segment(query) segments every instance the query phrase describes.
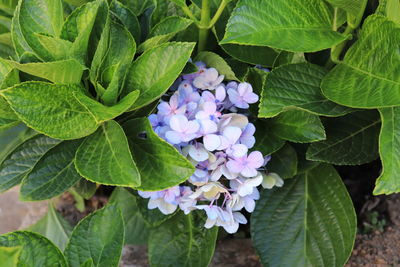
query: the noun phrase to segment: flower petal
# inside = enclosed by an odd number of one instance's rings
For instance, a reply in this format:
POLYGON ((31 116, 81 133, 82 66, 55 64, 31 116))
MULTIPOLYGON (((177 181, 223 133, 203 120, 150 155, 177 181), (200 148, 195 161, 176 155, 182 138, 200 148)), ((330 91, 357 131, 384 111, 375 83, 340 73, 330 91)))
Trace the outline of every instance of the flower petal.
POLYGON ((203 137, 203 141, 205 148, 209 151, 213 151, 217 149, 221 144, 221 141, 218 135, 214 134, 209 134, 203 137))

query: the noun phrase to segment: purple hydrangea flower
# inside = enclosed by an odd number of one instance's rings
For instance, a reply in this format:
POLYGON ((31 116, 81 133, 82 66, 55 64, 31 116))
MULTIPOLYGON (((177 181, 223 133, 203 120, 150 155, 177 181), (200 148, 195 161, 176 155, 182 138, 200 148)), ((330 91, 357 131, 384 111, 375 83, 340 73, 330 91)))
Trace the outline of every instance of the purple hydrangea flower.
POLYGON ((249 108, 249 104, 252 104, 257 102, 259 98, 257 94, 253 93, 253 89, 251 85, 248 83, 240 83, 237 88, 237 90, 233 89, 228 89, 227 93, 231 102, 237 107, 243 109, 247 109, 249 108))

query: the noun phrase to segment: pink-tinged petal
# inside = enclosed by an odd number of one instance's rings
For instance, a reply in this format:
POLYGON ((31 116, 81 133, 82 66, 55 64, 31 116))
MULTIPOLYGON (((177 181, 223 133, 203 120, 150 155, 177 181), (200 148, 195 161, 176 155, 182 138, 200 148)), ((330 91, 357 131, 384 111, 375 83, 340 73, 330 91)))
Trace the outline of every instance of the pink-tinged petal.
POLYGON ((186 129, 185 133, 189 134, 193 134, 199 131, 200 127, 200 125, 197 121, 193 120, 194 121, 188 121, 185 127, 186 129))
POLYGON ((213 115, 216 111, 216 107, 217 109, 215 102, 205 102, 203 105, 203 110, 207 113, 211 115, 213 115))
POLYGON ((240 173, 242 176, 247 177, 249 178, 254 177, 257 175, 257 170, 248 166, 245 166, 241 172, 240 173))
POLYGON ((246 146, 246 147, 250 149, 251 148, 253 147, 256 141, 254 136, 249 136, 251 137, 243 137, 240 139, 240 143, 241 143, 246 146))
POLYGON ((198 136, 197 134, 190 134, 186 133, 184 134, 183 134, 181 138, 182 140, 182 142, 189 142, 199 137, 198 136))
POLYGON ((239 94, 239 95, 243 96, 248 93, 253 92, 252 86, 248 83, 240 83, 237 90, 239 94))
POLYGON ((206 70, 203 74, 206 78, 207 76, 207 80, 212 81, 214 81, 218 79, 218 75, 219 75, 218 71, 214 68, 210 68, 206 70))
POLYGON ((223 130, 223 136, 227 138, 228 139, 230 144, 232 145, 236 143, 239 139, 242 133, 241 129, 237 127, 229 126, 223 130))
POLYGON ((157 107, 157 108, 159 112, 160 113, 164 115, 166 115, 170 114, 171 110, 171 109, 168 103, 166 102, 161 102, 157 107))
POLYGON ((246 155, 248 151, 248 149, 245 145, 241 144, 235 144, 230 148, 230 152, 229 154, 234 157, 238 158, 242 157, 246 155))
POLYGON ((236 173, 229 170, 226 165, 224 165, 221 167, 221 171, 224 177, 225 177, 229 180, 233 180, 237 178, 239 174, 240 173, 236 173))
POLYGON ((165 136, 168 142, 172 144, 178 144, 182 142, 182 134, 175 131, 167 131, 165 134, 165 136))
POLYGON ((229 160, 226 164, 226 166, 229 172, 236 173, 241 173, 244 168, 243 164, 242 164, 239 162, 235 160, 229 160))
POLYGON ((204 91, 202 94, 202 99, 206 102, 213 102, 215 101, 215 97, 214 96, 211 92, 207 91, 204 91))
POLYGON ((247 162, 247 166, 248 166, 255 169, 259 168, 262 166, 263 166, 264 161, 264 157, 262 156, 261 152, 257 151, 253 151, 248 155, 247 162))
POLYGON ((175 202, 176 198, 176 196, 172 193, 174 192, 169 192, 167 191, 163 198, 164 200, 165 201, 172 204, 175 202))
POLYGON ((222 86, 218 86, 215 93, 216 94, 215 96, 216 100, 220 101, 218 102, 223 102, 225 100, 226 96, 226 89, 221 85, 222 86))
POLYGON ((219 136, 214 134, 210 134, 203 137, 203 141, 205 148, 209 151, 213 151, 217 149, 220 146, 221 142, 219 136))
POLYGON ((205 148, 201 147, 196 148, 195 146, 190 146, 189 151, 188 150, 190 157, 199 162, 207 160, 209 157, 208 152, 205 148))
POLYGON ((171 129, 172 129, 178 132, 184 132, 185 128, 186 129, 188 122, 187 118, 183 115, 178 114, 171 117, 169 123, 170 121, 170 125, 171 129))
POLYGON ((205 111, 201 110, 202 111, 198 111, 196 114, 195 118, 199 120, 208 120, 209 118, 209 114, 205 111))
POLYGON ((229 95, 229 100, 234 104, 238 103, 242 101, 241 97, 236 90, 232 89, 228 89, 227 91, 228 97, 229 95))
POLYGON ((252 213, 254 211, 255 207, 255 201, 252 199, 248 197, 244 198, 244 206, 247 212, 252 213))
POLYGON ((202 120, 200 121, 201 129, 201 134, 204 135, 212 134, 217 132, 218 130, 217 124, 214 122, 210 120, 202 120))
POLYGON ((170 104, 171 109, 176 110, 174 109, 178 109, 179 103, 179 98, 178 94, 173 94, 175 95, 172 95, 169 102, 170 104))
POLYGON ((224 150, 228 148, 229 148, 230 144, 230 143, 229 139, 224 136, 219 136, 220 140, 220 144, 218 148, 216 149, 219 150, 224 150))
POLYGON ((250 92, 252 93, 248 93, 243 96, 243 100, 250 104, 256 103, 259 99, 258 95, 254 93, 250 92))
POLYGON ((247 218, 246 220, 245 216, 238 212, 234 212, 233 215, 234 218, 236 222, 240 223, 241 224, 246 224, 247 222, 247 218))

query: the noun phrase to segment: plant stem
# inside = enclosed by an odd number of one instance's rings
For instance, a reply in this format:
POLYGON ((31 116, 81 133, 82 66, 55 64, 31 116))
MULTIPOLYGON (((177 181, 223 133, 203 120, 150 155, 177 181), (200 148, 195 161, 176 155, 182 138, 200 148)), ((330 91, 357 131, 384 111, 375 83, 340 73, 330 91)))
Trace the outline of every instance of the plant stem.
MULTIPOLYGON (((332 46, 331 53, 331 59, 334 63, 338 64, 340 61, 339 56, 340 58, 341 53, 343 50, 347 42, 347 39, 339 44, 333 47, 332 46)), ((353 32, 354 29, 348 25, 345 30, 343 34, 346 35, 347 35, 353 32)))
POLYGON ((197 24, 199 23, 199 22, 196 17, 195 17, 191 11, 187 6, 182 6, 184 7, 181 7, 184 13, 197 24))
POLYGON ((209 28, 208 28, 210 21, 210 4, 209 0, 202 0, 202 4, 201 17, 199 28, 199 35, 198 52, 204 51, 206 46, 209 33, 209 28))
POLYGON ((215 14, 211 20, 208 26, 208 28, 212 28, 218 20, 222 14, 224 10, 227 5, 231 0, 222 0, 222 1, 220 5, 215 14))

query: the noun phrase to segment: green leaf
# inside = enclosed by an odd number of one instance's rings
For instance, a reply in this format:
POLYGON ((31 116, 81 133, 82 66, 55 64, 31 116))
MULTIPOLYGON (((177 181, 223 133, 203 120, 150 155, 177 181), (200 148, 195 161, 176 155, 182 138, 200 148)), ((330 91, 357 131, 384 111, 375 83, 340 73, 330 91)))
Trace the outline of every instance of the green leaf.
POLYGON ((78 194, 83 198, 88 200, 89 199, 94 195, 97 189, 97 187, 96 183, 91 182, 85 179, 81 179, 74 185, 74 189, 76 192, 78 194))
POLYGON ((10 64, 21 71, 50 81, 56 83, 69 83, 80 84, 83 73, 86 67, 80 64, 76 59, 71 59, 58 61, 34 63, 21 64, 17 62, 9 61, 10 64))
MULTIPOLYGON (((61 34, 61 38, 69 41, 73 43, 70 53, 73 57, 83 63, 87 61, 89 40, 93 30, 95 26, 96 18, 107 10, 108 12, 108 4, 103 0, 96 1, 90 2, 75 9, 67 18, 63 25, 61 34)), ((103 16, 101 20, 105 21, 103 16)))
POLYGON ((18 146, 4 159, 0 166, 0 192, 5 191, 20 183, 25 176, 32 171, 32 170, 42 157, 50 150, 62 141, 54 139, 42 135, 38 135, 34 136, 18 146))
POLYGON ((72 231, 72 227, 54 208, 53 204, 49 203, 48 207, 48 211, 45 216, 36 223, 29 228, 29 230, 35 232, 44 236, 50 240, 56 245, 63 251, 70 236, 72 231))
POLYGON ((395 21, 395 22, 400 24, 400 1, 398 0, 380 0, 379 2, 379 6, 376 12, 374 13, 377 14, 382 15, 388 17, 390 20, 395 21))
POLYGON ((127 28, 134 38, 137 44, 141 43, 140 42, 141 31, 139 22, 136 16, 129 8, 125 6, 121 3, 115 0, 111 2, 110 8, 111 14, 112 14, 127 28))
POLYGON ((93 213, 81 221, 75 228, 65 250, 65 254, 70 267, 79 267, 84 263, 90 259, 92 259, 95 266, 117 267, 119 263, 122 251, 124 240, 124 221, 120 210, 114 205, 109 205, 104 208, 93 213))
POLYGON ((143 218, 139 210, 137 203, 136 197, 127 190, 118 186, 113 192, 110 198, 110 204, 115 204, 122 212, 124 218, 125 226, 125 244, 147 244, 148 237, 150 232, 150 228, 143 218))
POLYGON ((156 6, 156 0, 121 0, 121 3, 130 8, 135 15, 138 16, 142 14, 146 9, 156 6))
POLYGON ((303 110, 317 115, 330 116, 340 116, 350 112, 350 108, 340 106, 330 101, 323 96, 320 88, 320 84, 324 76, 328 73, 324 68, 308 63, 300 63, 286 65, 276 68, 268 75, 266 84, 263 90, 260 106, 259 117, 269 118, 273 117, 286 110, 295 109, 303 110))
POLYGON ((179 184, 187 180, 194 173, 194 166, 172 146, 162 139, 154 132, 148 119, 146 118, 128 120, 123 126, 129 141, 130 147, 135 161, 141 175, 141 184, 137 189, 144 191, 154 191, 166 189, 179 184), (143 137, 143 133, 145 133, 145 137, 143 137))
POLYGON ((327 4, 319 0, 294 0, 289 2, 286 0, 276 0, 272 1, 266 0, 241 0, 238 3, 229 20, 224 39, 219 43, 224 44, 231 43, 245 45, 268 46, 289 51, 298 52, 313 52, 329 48, 345 40, 348 37, 332 30, 333 14, 333 9, 327 4))
POLYGON ((177 16, 171 16, 164 19, 156 25, 153 28, 149 34, 148 39, 144 42, 138 47, 138 52, 142 52, 155 47, 166 42, 170 40, 178 33, 188 28, 194 21, 181 17, 177 16))
POLYGON ((400 149, 400 139, 399 135, 400 131, 400 126, 399 122, 400 114, 400 110, 399 106, 394 108, 387 108, 379 110, 382 122, 382 126, 379 138, 379 150, 382 163, 382 172, 376 182, 375 188, 373 193, 376 195, 383 194, 391 194, 400 192, 400 180, 398 176, 398 171, 400 167, 399 153, 400 149))
POLYGON ((138 187, 140 184, 140 175, 131 154, 126 136, 120 125, 114 121, 108 121, 101 126, 95 133, 85 139, 79 148, 76 154, 75 166, 80 174, 88 180, 99 183, 109 185, 114 185, 132 187, 138 187))
POLYGON ((0 131, 0 147, 2 148, 0 151, 0 164, 1 162, 2 164, 6 157, 20 145, 37 134, 37 133, 22 123, 19 124, 8 129, 3 131, 0 131))
POLYGON ((289 110, 270 120, 270 125, 269 132, 285 140, 301 143, 305 143, 314 142, 326 139, 324 128, 318 116, 309 113, 304 111, 298 110, 289 110))
POLYGON ((345 56, 343 61, 336 66, 323 80, 321 85, 323 94, 331 100, 340 104, 351 107, 368 108, 376 108, 400 105, 400 56, 397 45, 400 41, 400 27, 394 22, 382 16, 372 15, 365 20, 359 39, 348 51, 345 56))
POLYGON ((18 266, 24 266, 59 267, 68 267, 67 263, 61 251, 50 241, 46 238, 38 234, 32 232, 24 231, 17 231, 0 236, 0 247, 21 247, 21 253, 18 262, 18 266))
POLYGON ((296 150, 289 144, 285 144, 280 150, 271 155, 271 161, 267 164, 267 168, 269 172, 273 172, 278 174, 281 178, 285 179, 294 177, 297 173, 297 168, 298 162, 296 150))
POLYGON ((41 82, 27 82, 15 86, 1 92, 21 120, 29 126, 37 131, 58 139, 75 139, 83 137, 92 133, 98 128, 98 122, 91 112, 77 100, 75 94, 83 94, 80 86, 76 85, 58 85, 41 82))
POLYGON ((150 266, 189 266, 204 267, 208 266, 213 256, 218 232, 218 227, 214 227, 210 229, 205 229, 204 226, 206 216, 199 212, 195 212, 185 215, 181 212, 151 232, 148 245, 150 266))
POLYGON ((200 61, 206 63, 207 67, 211 67, 217 69, 220 74, 225 76, 226 81, 227 80, 234 80, 239 81, 239 80, 235 75, 231 68, 224 59, 217 54, 216 54, 212 52, 201 52, 196 56, 195 61, 200 61))
POLYGON ((344 266, 351 253, 355 239, 357 222, 351 199, 341 179, 333 167, 329 165, 320 165, 297 176, 293 179, 285 180, 285 185, 281 188, 275 188, 271 190, 264 190, 261 194, 261 198, 257 202, 256 208, 251 218, 251 232, 254 246, 261 258, 261 262, 266 266, 344 266))
POLYGON ((37 37, 42 46, 47 50, 56 61, 65 60, 69 58, 69 53, 72 47, 72 43, 70 41, 64 40, 60 38, 41 34, 36 34, 37 37))
POLYGON ((144 221, 151 227, 156 227, 160 225, 168 220, 178 213, 176 212, 166 215, 162 213, 159 209, 149 209, 148 206, 149 199, 145 199, 141 197, 137 197, 136 200, 139 211, 144 221))
POLYGON ((272 132, 270 130, 270 121, 260 120, 258 120, 254 123, 256 128, 255 136, 256 142, 254 148, 254 150, 260 151, 263 155, 269 155, 277 151, 284 146, 285 142, 285 140, 277 136, 272 132))
POLYGON ((20 199, 24 201, 37 201, 49 199, 57 196, 65 192, 77 182, 81 178, 75 169, 74 162, 75 153, 82 140, 74 140, 72 141, 65 141, 56 146, 45 154, 37 163, 27 176, 22 181, 20 193, 20 199))
POLYGON ((349 25, 355 28, 358 26, 359 21, 362 17, 368 1, 366 0, 354 0, 350 1, 344 0, 328 0, 326 1, 330 3, 334 6, 342 9, 346 11, 347 13, 347 17, 348 17, 347 21, 349 25))
POLYGON ((21 247, 0 247, 0 261, 2 262, 2 266, 5 267, 13 267, 18 266, 19 258, 19 257, 21 253, 21 247))
POLYGON ((143 54, 132 64, 128 74, 125 89, 125 93, 128 93, 134 90, 140 90, 140 97, 136 103, 132 107, 132 109, 137 109, 147 105, 163 95, 173 83, 185 66, 194 48, 195 43, 182 43, 177 42, 173 43, 167 43, 152 49, 148 50, 143 54))
POLYGON ((178 6, 181 7, 185 7, 186 5, 186 1, 184 0, 169 0, 174 3, 178 6))
POLYGON ((370 111, 365 111, 355 112, 342 117, 330 119, 326 120, 324 124, 327 132, 327 139, 323 141, 311 144, 307 152, 307 160, 319 161, 339 165, 361 165, 372 161, 378 158, 378 139, 380 127, 380 119, 376 111, 372 110, 370 111))
MULTIPOLYGON (((17 10, 18 16, 14 18, 19 25, 21 34, 23 38, 22 42, 26 42, 33 51, 43 60, 52 60, 53 58, 47 50, 42 45, 36 34, 46 34, 57 37, 60 35, 63 22, 63 8, 61 0, 35 0, 31 1, 20 1, 19 7, 17 10)), ((20 41, 19 38, 15 41, 20 41)))
POLYGON ((102 84, 106 89, 105 93, 102 95, 102 99, 106 105, 112 105, 116 103, 124 83, 126 74, 133 59, 136 51, 136 44, 131 34, 125 27, 115 23, 111 23, 109 45, 106 57, 103 59, 101 71, 102 71, 102 78, 101 76, 102 84))

